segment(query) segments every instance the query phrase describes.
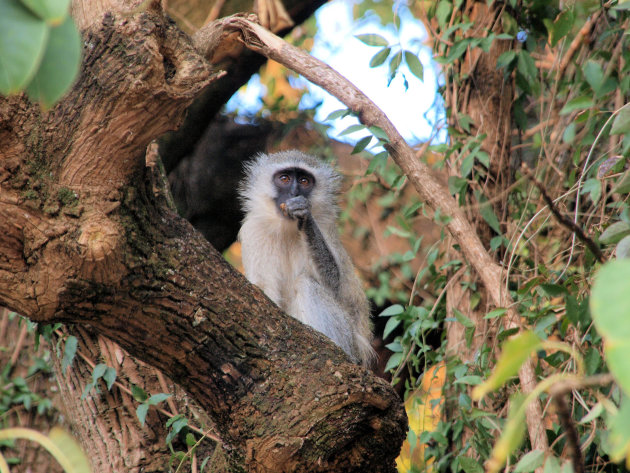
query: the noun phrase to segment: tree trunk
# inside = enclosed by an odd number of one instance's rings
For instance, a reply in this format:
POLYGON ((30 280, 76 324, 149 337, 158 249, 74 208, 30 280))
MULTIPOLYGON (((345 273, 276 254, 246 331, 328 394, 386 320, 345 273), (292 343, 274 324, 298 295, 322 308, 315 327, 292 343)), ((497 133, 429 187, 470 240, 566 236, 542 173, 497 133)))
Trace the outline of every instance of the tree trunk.
MULTIPOLYGON (((505 78, 503 71, 497 67, 497 59, 511 47, 511 41, 495 39, 487 53, 479 47, 469 48, 453 67, 457 69, 458 82, 448 84, 445 96, 447 105, 451 110, 449 126, 472 139, 485 134, 481 148, 489 155, 489 166, 484 180, 480 180, 477 190, 487 199, 499 221, 504 223, 508 206, 502 198, 511 183, 512 175, 510 154, 512 125, 511 109, 514 96, 513 84, 510 78, 505 78), (469 129, 458 122, 460 113, 473 119, 469 129)), ((458 309, 474 322, 476 334, 468 348, 464 338, 464 332, 453 323, 448 324, 448 348, 464 360, 472 360, 476 352, 488 339, 488 335, 495 331, 484 318, 488 302, 493 299, 489 292, 494 289, 487 287, 478 310, 471 310, 469 299, 459 286, 447 294, 447 308, 451 317, 454 309, 458 309)), ((459 7, 474 25, 466 33, 466 37, 479 38, 491 33, 502 33, 502 16, 504 5, 496 3, 490 6, 485 2, 470 0, 459 7)), ((532 447, 544 451, 549 448, 544 430, 541 426, 542 410, 539 402, 533 402, 528 406, 527 413, 528 430, 532 447)), ((480 210, 481 200, 469 198, 468 219, 475 225, 476 231, 485 247, 490 247, 490 241, 495 234, 482 216, 480 210)), ((536 385, 536 379, 533 360, 527 360, 518 373, 524 392, 529 392, 536 385)), ((505 324, 507 328, 520 327, 520 321, 511 314, 505 324)), ((477 274, 477 280, 484 279, 477 274)))
POLYGON ((265 472, 302 471, 391 471, 405 432, 404 409, 390 386, 349 361, 343 352, 326 338, 284 314, 222 259, 205 240, 169 208, 161 192, 161 181, 148 173, 143 160, 148 143, 179 121, 186 106, 214 77, 208 65, 190 45, 187 37, 163 18, 155 3, 139 14, 126 5, 124 15, 102 12, 119 9, 117 3, 75 3, 74 8, 86 47, 80 79, 65 99, 49 112, 42 112, 23 96, 0 99, 0 214, 6 226, 0 238, 0 303, 40 323, 62 322, 90 326, 96 332, 120 344, 127 352, 163 371, 195 398, 216 423, 231 470, 265 472))

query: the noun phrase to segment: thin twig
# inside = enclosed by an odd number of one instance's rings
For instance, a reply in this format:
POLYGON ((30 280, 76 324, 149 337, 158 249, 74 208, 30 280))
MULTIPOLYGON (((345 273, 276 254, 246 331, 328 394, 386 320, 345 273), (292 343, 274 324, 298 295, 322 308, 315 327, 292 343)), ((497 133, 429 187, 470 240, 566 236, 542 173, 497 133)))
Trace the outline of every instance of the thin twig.
POLYGON ((555 404, 556 404, 558 417, 566 433, 567 445, 573 466, 573 471, 576 473, 584 473, 584 462, 579 442, 579 436, 571 416, 571 412, 567 403, 565 400, 565 395, 559 395, 554 397, 555 404))
POLYGON ((586 235, 583 229, 572 220, 562 214, 548 194, 542 182, 537 179, 526 164, 524 162, 521 168, 523 172, 537 187, 544 201, 556 219, 560 224, 568 229, 577 236, 577 238, 585 244, 601 264, 607 260, 598 245, 590 238, 586 235))
MULTIPOLYGON (((163 374, 159 369, 155 369, 156 375, 161 388, 163 393, 168 393, 169 389, 165 378, 163 374)), ((172 396, 166 399, 166 400, 173 415, 178 415, 178 410, 172 396)))
POLYGON ((26 322, 22 327, 16 344, 10 360, 10 365, 15 366, 21 351, 24 345, 27 333, 28 328, 26 322))

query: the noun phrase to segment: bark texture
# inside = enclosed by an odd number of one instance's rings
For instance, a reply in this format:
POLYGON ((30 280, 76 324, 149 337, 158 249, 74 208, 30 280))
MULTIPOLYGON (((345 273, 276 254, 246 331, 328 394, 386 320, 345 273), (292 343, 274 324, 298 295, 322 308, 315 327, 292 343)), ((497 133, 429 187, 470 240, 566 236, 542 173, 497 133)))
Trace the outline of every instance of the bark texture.
POLYGON ((85 325, 116 342, 130 354, 163 371, 190 393, 214 420, 231 471, 279 472, 290 471, 391 471, 406 430, 404 409, 390 386, 354 364, 329 340, 284 314, 230 266, 191 226, 172 211, 160 194, 160 183, 145 168, 145 151, 149 141, 178 123, 186 106, 213 78, 213 71, 189 44, 188 39, 151 4, 147 11, 122 15, 107 13, 97 21, 83 8, 85 55, 80 78, 68 96, 50 112, 43 113, 23 96, 0 99, 0 215, 7 228, 0 236, 0 303, 40 323, 62 322, 85 325))

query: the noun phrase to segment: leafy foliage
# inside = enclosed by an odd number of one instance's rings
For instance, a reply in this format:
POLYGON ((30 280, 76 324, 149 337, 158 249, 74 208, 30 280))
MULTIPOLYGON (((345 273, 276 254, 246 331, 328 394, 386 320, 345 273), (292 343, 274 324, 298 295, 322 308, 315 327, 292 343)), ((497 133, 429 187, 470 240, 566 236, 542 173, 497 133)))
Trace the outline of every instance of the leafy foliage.
MULTIPOLYGON (((400 471, 533 471, 542 467, 547 472, 569 471, 580 460, 588 471, 624 471, 612 462, 630 461, 630 425, 627 327, 630 232, 628 157, 630 153, 630 63, 628 2, 543 2, 536 0, 512 0, 504 2, 441 1, 414 3, 410 7, 427 27, 443 77, 442 93, 447 105, 449 143, 429 146, 423 157, 448 179, 449 189, 477 225, 487 247, 505 267, 505 288, 516 303, 508 308, 490 306, 487 289, 480 286, 443 230, 440 239, 432 240, 419 230, 418 220, 429 219, 440 229, 445 219, 439 212, 429 213, 405 191, 405 178, 380 151, 384 142, 366 138, 355 147, 369 162, 366 175, 376 179, 351 188, 348 203, 373 199, 396 216, 384 233, 407 241, 409 251, 384 255, 383 270, 367 293, 381 309, 382 334, 392 355, 386 365, 395 383, 404 383, 410 419, 429 419, 424 403, 413 402, 437 365, 446 367, 440 386, 441 422, 412 426, 398 466, 400 471), (509 161, 495 161, 501 156, 492 140, 492 131, 468 101, 477 89, 510 105, 507 144, 509 161), (550 447, 544 452, 527 444, 526 406, 541 400, 546 407, 543 422, 550 447), (583 456, 581 460, 570 453, 574 445, 554 407, 559 396, 570 400, 570 416, 583 456), (525 397, 516 372, 531 358, 536 368, 536 387, 525 397), (573 230, 576 225, 603 250, 603 260, 593 254, 573 230), (495 70, 503 82, 488 79, 495 70), (600 264, 616 256, 617 262, 600 264), (521 173, 521 164, 532 170, 521 173)), ((391 78, 403 59, 419 78, 423 71, 407 52, 374 33, 358 35, 358 39, 376 49, 369 66, 389 68, 391 78)), ((368 0, 358 9, 359 15, 373 8, 385 23, 393 22, 392 15, 368 0)))
POLYGON ((45 108, 49 108, 62 97, 74 81, 79 69, 81 54, 81 41, 73 21, 68 14, 70 0, 5 0, 0 3, 0 94, 9 95, 25 90, 31 99, 38 102, 45 108))

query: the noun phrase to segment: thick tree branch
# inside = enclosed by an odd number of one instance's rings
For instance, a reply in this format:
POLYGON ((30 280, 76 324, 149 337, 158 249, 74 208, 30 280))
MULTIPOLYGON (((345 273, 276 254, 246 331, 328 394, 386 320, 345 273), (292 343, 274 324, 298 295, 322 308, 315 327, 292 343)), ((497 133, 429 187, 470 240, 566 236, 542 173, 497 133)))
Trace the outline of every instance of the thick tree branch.
MULTIPOLYGON (((421 197, 431 208, 440 210, 442 214, 450 217, 447 227, 459 245, 469 264, 475 268, 496 305, 508 308, 507 328, 520 328, 518 313, 512 308, 513 302, 510 296, 502 290, 502 269, 492 258, 481 242, 472 226, 446 188, 432 177, 430 170, 423 162, 417 159, 414 152, 408 145, 384 113, 354 85, 327 65, 288 43, 260 26, 244 18, 231 17, 223 20, 223 28, 241 32, 244 43, 251 49, 288 67, 331 93, 357 114, 364 125, 378 127, 385 131, 390 141, 386 147, 393 159, 410 180, 421 197)), ((532 403, 527 414, 527 421, 530 439, 534 449, 546 450, 547 446, 546 436, 542 422, 542 413, 539 403, 532 403)), ((532 360, 524 364, 519 373, 519 377, 524 392, 530 392, 536 384, 536 377, 532 360)), ((195 44, 199 50, 201 45, 195 44)))
POLYGON ((213 78, 213 72, 174 25, 153 10, 119 16, 110 13, 84 30, 85 56, 80 78, 68 96, 50 112, 43 113, 23 96, 0 99, 0 216, 5 224, 0 236, 0 303, 42 324, 58 321, 91 326, 93 330, 117 342, 132 355, 160 369, 188 391, 214 419, 232 470, 262 472, 307 471, 394 471, 394 461, 405 434, 405 414, 399 398, 388 384, 348 361, 344 353, 328 339, 278 310, 260 290, 250 285, 189 224, 171 211, 160 199, 150 173, 144 166, 144 152, 150 140, 176 125, 193 97, 213 78))

